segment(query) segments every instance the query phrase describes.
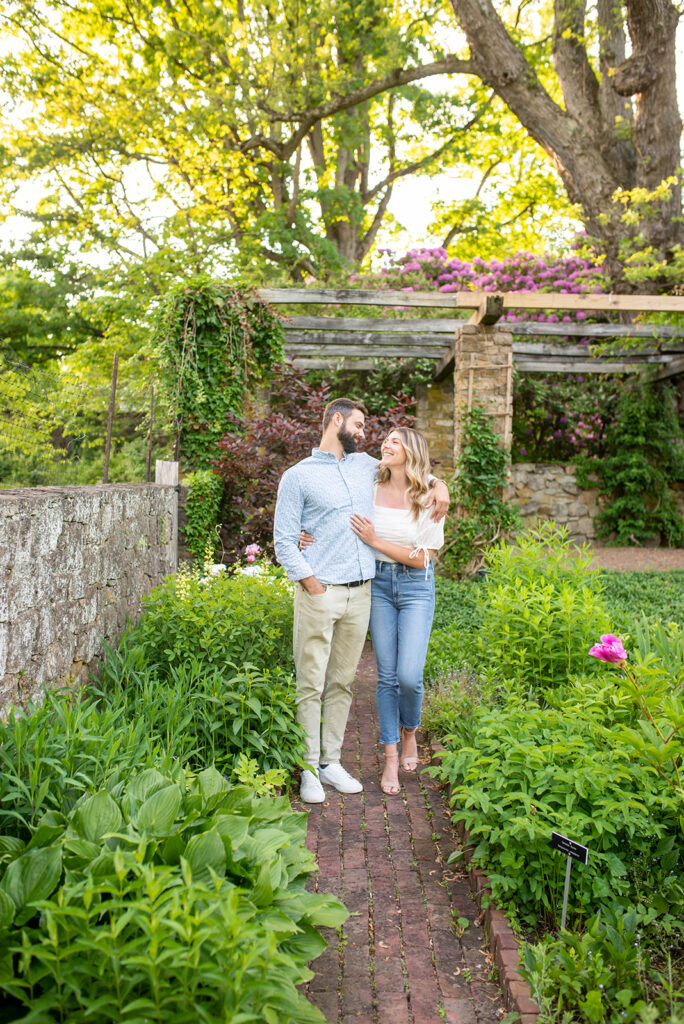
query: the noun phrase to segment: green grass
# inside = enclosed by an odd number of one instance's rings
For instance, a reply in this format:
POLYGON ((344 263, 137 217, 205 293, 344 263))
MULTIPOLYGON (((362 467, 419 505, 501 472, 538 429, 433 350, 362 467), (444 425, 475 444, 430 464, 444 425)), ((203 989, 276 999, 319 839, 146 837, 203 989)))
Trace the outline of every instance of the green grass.
MULTIPOLYGON (((630 621, 644 613, 650 620, 674 621, 684 626, 684 570, 662 571, 629 571, 625 572, 605 571, 600 574, 603 589, 602 600, 616 626, 626 619, 630 621)), ((482 618, 478 606, 478 598, 486 584, 481 580, 457 581, 436 577, 436 606, 433 630, 440 630, 455 627, 460 630, 477 629, 482 618)))
POLYGON ((601 573, 603 586, 603 601, 616 625, 623 619, 630 621, 636 616, 645 615, 651 620, 674 621, 684 626, 684 570, 674 570, 666 572, 650 571, 605 572, 601 573))

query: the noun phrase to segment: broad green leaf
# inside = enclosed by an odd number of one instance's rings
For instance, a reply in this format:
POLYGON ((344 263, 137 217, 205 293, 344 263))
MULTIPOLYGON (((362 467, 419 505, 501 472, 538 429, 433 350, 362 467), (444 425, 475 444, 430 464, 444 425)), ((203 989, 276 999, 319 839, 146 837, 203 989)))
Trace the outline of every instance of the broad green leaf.
POLYGON ((52 810, 45 813, 39 821, 35 831, 28 845, 28 848, 40 847, 49 845, 59 836, 63 833, 66 827, 66 819, 63 814, 52 810))
POLYGON ((133 822, 138 829, 150 835, 161 836, 168 834, 171 829, 180 808, 182 800, 182 793, 180 787, 176 785, 166 785, 165 787, 154 792, 142 804, 135 815, 133 822))
POLYGON ((262 865, 252 890, 249 894, 251 900, 257 907, 266 906, 272 902, 273 898, 273 891, 270 880, 270 875, 269 864, 266 863, 262 865))
POLYGON ((11 925, 15 915, 17 907, 13 899, 4 891, 0 888, 0 928, 6 928, 11 925))
POLYGON ((153 793, 168 785, 168 780, 154 768, 150 768, 143 771, 131 779, 126 788, 126 801, 130 808, 131 813, 153 793))
POLYGON ((332 895, 324 894, 312 894, 306 893, 301 895, 305 902, 307 915, 313 925, 338 928, 349 918, 349 912, 341 901, 332 895))
POLYGON ((26 844, 18 837, 8 835, 6 836, 0 836, 0 856, 9 855, 12 857, 16 857, 24 848, 26 844))
POLYGON ((62 869, 62 852, 60 847, 54 846, 26 851, 9 865, 0 885, 0 889, 11 897, 17 909, 17 924, 23 924, 32 914, 24 908, 37 901, 45 899, 53 892, 59 881, 62 869))
POLYGON ((225 792, 229 789, 229 784, 222 774, 214 767, 210 767, 197 774, 197 780, 201 793, 206 798, 225 792))
POLYGON ((327 945, 326 940, 312 927, 306 926, 300 932, 288 938, 280 944, 280 948, 294 956, 301 962, 307 963, 320 955, 325 949, 327 945))
POLYGON ((249 824, 248 819, 240 815, 234 814, 222 814, 215 819, 215 827, 220 835, 229 839, 233 850, 236 850, 242 843, 248 835, 249 829, 249 824))
POLYGON ((225 875, 226 865, 226 853, 221 837, 215 829, 193 836, 189 841, 183 854, 192 872, 193 879, 208 881, 210 877, 210 869, 220 876, 225 875))
POLYGON ((74 815, 72 826, 87 840, 94 843, 101 843, 107 835, 118 831, 123 823, 123 817, 117 804, 106 791, 101 791, 85 799, 78 807, 74 815))

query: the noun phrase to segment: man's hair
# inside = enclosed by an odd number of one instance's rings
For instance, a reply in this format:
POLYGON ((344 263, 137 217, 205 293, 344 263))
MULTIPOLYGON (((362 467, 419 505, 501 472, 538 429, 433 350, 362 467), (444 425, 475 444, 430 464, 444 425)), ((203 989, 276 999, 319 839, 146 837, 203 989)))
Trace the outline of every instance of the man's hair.
POLYGON ((325 407, 322 425, 324 431, 326 430, 335 414, 340 413, 343 417, 346 420, 353 411, 357 410, 363 413, 364 417, 369 416, 368 411, 363 403, 349 398, 339 398, 332 401, 325 407))

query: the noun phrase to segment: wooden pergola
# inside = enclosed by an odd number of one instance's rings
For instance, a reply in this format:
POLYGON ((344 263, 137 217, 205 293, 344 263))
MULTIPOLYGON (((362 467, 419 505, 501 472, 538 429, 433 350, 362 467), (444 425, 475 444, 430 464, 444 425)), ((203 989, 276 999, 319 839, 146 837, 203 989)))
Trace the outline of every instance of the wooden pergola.
POLYGON ((684 373, 684 327, 634 323, 555 323, 503 319, 508 312, 555 310, 564 313, 580 311, 623 314, 684 313, 684 297, 604 294, 555 294, 543 292, 488 293, 477 291, 447 293, 357 289, 265 288, 258 293, 266 302, 282 306, 371 306, 408 310, 406 318, 289 315, 285 323, 286 354, 302 368, 326 368, 333 362, 358 370, 371 369, 376 358, 425 358, 435 360, 435 381, 440 381, 453 371, 455 334, 466 325, 496 326, 513 335, 512 359, 520 371, 546 373, 632 373, 649 363, 659 365, 658 379, 684 373), (575 337, 598 342, 612 339, 643 340, 643 348, 630 347, 606 357, 591 355, 587 345, 533 341, 534 337, 575 337), (442 317, 428 319, 411 315, 417 309, 457 310, 470 312, 469 318, 457 319, 442 317))

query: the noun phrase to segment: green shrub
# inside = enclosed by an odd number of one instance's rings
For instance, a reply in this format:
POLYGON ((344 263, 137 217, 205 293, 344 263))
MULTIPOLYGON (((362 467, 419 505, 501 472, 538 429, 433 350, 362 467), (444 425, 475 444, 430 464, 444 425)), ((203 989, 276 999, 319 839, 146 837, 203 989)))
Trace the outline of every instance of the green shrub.
POLYGON ((104 706, 125 707, 125 718, 136 719, 157 749, 196 770, 211 764, 235 778, 240 755, 251 757, 261 772, 280 768, 288 784, 294 768, 303 765, 303 732, 295 719, 295 690, 293 676, 279 668, 262 670, 224 666, 222 672, 214 667, 205 667, 199 658, 185 655, 182 660, 161 666, 147 663, 147 646, 135 644, 137 633, 133 630, 121 643, 118 650, 107 652, 99 694, 104 706))
POLYGON ((450 785, 455 818, 465 821, 475 847, 474 858, 486 868, 496 902, 527 924, 557 925, 566 863, 549 845, 551 830, 557 830, 591 847, 589 865, 577 869, 568 918, 576 924, 599 906, 624 900, 627 905, 635 890, 634 870, 638 861, 644 918, 659 919, 663 927, 675 931, 684 910, 684 865, 681 851, 670 842, 679 834, 678 802, 650 766, 635 760, 631 750, 616 745, 601 709, 547 707, 511 702, 507 708, 474 707, 469 723, 452 736, 445 736, 447 748, 437 774, 450 785))
POLYGON ((212 556, 217 544, 216 526, 219 520, 219 511, 223 490, 223 482, 212 470, 203 469, 190 474, 186 479, 188 490, 186 505, 186 523, 183 531, 186 544, 196 562, 202 563, 208 550, 212 556))
POLYGON ((483 584, 481 580, 454 580, 438 575, 435 580, 435 591, 436 597, 433 629, 438 630, 453 628, 466 631, 471 631, 480 627, 482 619, 482 611, 480 597, 483 584))
POLYGON ((587 655, 590 646, 599 635, 608 631, 609 619, 600 599, 600 577, 592 568, 591 554, 571 547, 567 530, 550 523, 543 523, 520 535, 516 545, 498 544, 488 554, 489 574, 482 598, 484 606, 477 648, 479 662, 503 678, 513 680, 532 694, 560 684, 572 674, 594 670, 587 655))
POLYGON ((431 686, 439 682, 444 682, 466 665, 471 658, 472 652, 472 634, 455 627, 432 630, 424 668, 424 678, 426 685, 431 686))
POLYGON ((588 471, 597 476, 601 508, 596 518, 597 536, 622 545, 641 544, 655 538, 674 548, 684 543, 684 519, 678 509, 671 483, 684 480, 684 435, 678 421, 675 392, 669 384, 659 384, 642 376, 624 383, 615 416, 606 426, 606 449, 609 454, 597 459, 584 459, 579 462, 577 479, 580 486, 588 486, 588 471))
POLYGON ((47 691, 42 704, 30 707, 27 712, 12 708, 0 727, 0 833, 27 838, 39 817, 49 810, 67 813, 83 794, 100 788, 108 780, 124 779, 134 770, 154 764, 163 765, 164 756, 159 745, 152 739, 138 711, 131 717, 125 705, 114 703, 102 708, 92 694, 66 691, 47 691))
POLYGON ((591 918, 583 935, 565 932, 558 938, 547 936, 538 944, 525 946, 521 972, 530 984, 533 997, 540 1007, 540 1022, 551 1024, 578 1020, 609 1024, 621 1024, 636 1021, 645 1009, 645 979, 649 969, 649 958, 639 943, 637 915, 633 910, 624 913, 606 911, 591 918))
POLYGON ((286 799, 257 798, 244 787, 231 788, 217 771, 210 768, 194 777, 178 769, 164 776, 153 768, 83 798, 66 817, 49 811, 26 848, 21 843, 3 851, 4 867, 0 889, 0 986, 19 1015, 25 1007, 33 1020, 99 1024, 145 1022, 173 1024, 190 1021, 238 1020, 253 1024, 302 1021, 323 1024, 324 1018, 295 988, 313 975, 305 965, 326 947, 316 926, 339 926, 348 916, 337 898, 305 892, 305 879, 316 867, 304 844, 306 817, 292 812, 286 799))
POLYGON ((458 514, 446 522, 445 543, 440 553, 441 571, 448 576, 457 576, 474 571, 481 566, 488 548, 500 537, 520 524, 519 511, 503 498, 509 456, 501 446, 499 437, 492 427, 490 417, 482 407, 475 406, 464 416, 463 431, 453 488, 458 514))
POLYGON ((138 625, 128 633, 128 644, 143 649, 147 663, 164 669, 186 663, 196 663, 201 671, 235 672, 236 667, 252 666, 258 673, 278 669, 291 673, 294 668, 292 652, 292 595, 285 575, 280 569, 272 568, 256 575, 226 574, 202 579, 183 572, 167 580, 145 599, 143 615, 138 625))

